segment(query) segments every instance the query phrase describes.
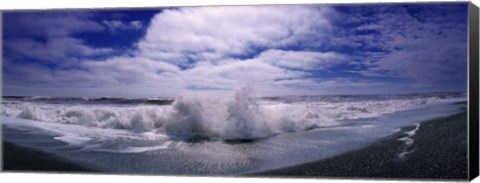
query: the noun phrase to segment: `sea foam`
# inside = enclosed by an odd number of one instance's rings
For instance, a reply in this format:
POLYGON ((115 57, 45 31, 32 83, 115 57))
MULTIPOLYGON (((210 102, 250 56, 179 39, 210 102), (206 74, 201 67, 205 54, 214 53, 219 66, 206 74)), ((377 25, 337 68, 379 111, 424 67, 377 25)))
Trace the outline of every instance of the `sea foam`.
POLYGON ((238 89, 229 97, 216 97, 192 93, 188 93, 177 96, 171 105, 151 105, 145 104, 123 105, 57 104, 42 103, 27 101, 19 101, 4 104, 3 115, 5 116, 42 122, 85 126, 106 129, 114 129, 127 130, 133 133, 142 133, 149 132, 166 135, 174 140, 189 140, 194 139, 217 140, 243 140, 263 138, 282 133, 308 130, 323 127, 341 126, 343 121, 347 120, 377 117, 386 114, 437 103, 465 100, 461 97, 448 98, 435 96, 417 96, 405 98, 384 98, 372 100, 348 100, 333 96, 324 100, 298 100, 291 102, 284 100, 268 100, 257 97, 253 88, 247 86, 238 89))

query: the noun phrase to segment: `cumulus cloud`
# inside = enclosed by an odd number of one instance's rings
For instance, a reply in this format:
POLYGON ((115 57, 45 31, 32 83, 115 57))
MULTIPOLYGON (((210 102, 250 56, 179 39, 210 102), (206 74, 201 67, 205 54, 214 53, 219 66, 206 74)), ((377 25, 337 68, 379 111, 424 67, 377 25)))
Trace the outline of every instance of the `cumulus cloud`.
POLYGON ((260 49, 287 47, 293 45, 305 44, 320 37, 328 35, 330 25, 325 15, 330 10, 326 7, 314 6, 234 6, 230 7, 203 7, 172 9, 164 11, 153 18, 148 29, 145 37, 139 44, 139 51, 141 55, 155 59, 183 64, 190 59, 217 59, 231 56, 248 55, 260 49))

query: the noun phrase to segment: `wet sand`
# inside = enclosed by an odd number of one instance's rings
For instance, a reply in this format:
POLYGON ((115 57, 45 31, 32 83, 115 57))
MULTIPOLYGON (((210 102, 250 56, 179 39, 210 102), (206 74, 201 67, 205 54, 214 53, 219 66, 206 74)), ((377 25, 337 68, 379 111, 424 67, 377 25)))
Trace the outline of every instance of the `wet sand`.
POLYGON ((416 126, 405 127, 400 131, 390 136, 379 140, 364 148, 352 151, 314 162, 273 170, 256 173, 248 176, 271 177, 313 177, 374 178, 417 179, 438 179, 465 180, 468 178, 467 161, 467 112, 462 112, 451 116, 420 122, 420 126, 416 134, 410 137, 415 141, 408 148, 411 153, 402 158, 397 155, 405 150, 406 145, 404 141, 399 141, 400 138, 408 136, 405 132, 412 131, 416 126))
POLYGON ((68 161, 58 156, 40 151, 30 148, 20 146, 4 141, 3 142, 3 162, 2 171, 21 172, 60 172, 64 173, 69 172, 95 172, 93 169, 81 166, 68 161))

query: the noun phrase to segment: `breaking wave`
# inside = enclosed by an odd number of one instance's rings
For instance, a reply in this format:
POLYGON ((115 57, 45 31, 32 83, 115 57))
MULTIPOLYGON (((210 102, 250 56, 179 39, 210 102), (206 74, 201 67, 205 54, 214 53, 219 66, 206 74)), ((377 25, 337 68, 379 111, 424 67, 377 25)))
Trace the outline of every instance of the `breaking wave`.
POLYGON ((4 116, 13 117, 44 122, 70 124, 109 129, 123 129, 135 132, 152 132, 166 135, 173 139, 185 140, 194 139, 227 140, 258 139, 282 133, 308 130, 321 127, 341 126, 342 120, 377 117, 383 114, 404 110, 439 102, 449 102, 457 100, 464 100, 462 98, 415 97, 407 99, 397 99, 349 101, 341 102, 318 101, 312 102, 307 100, 290 103, 280 100, 262 100, 255 96, 254 88, 244 87, 239 89, 230 97, 215 97, 196 94, 186 94, 178 96, 170 105, 86 105, 49 104, 21 101, 5 103, 2 112, 4 116))

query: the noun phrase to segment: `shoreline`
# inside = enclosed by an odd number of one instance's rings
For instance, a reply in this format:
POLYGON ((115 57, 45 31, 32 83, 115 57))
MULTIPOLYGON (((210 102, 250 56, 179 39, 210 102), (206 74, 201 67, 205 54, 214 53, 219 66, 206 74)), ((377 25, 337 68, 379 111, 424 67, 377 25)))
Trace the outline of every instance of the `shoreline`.
POLYGON ((419 126, 417 130, 415 124, 402 128, 399 132, 378 140, 365 147, 336 155, 332 157, 294 166, 252 173, 242 176, 255 177, 282 177, 289 178, 293 177, 310 178, 373 178, 396 179, 409 179, 436 180, 440 179, 459 180, 468 180, 467 153, 467 111, 463 111, 450 116, 418 122, 419 126), (405 137, 411 138, 412 144, 406 145, 405 137), (398 156, 403 152, 409 152, 403 157, 398 156), (416 130, 414 135, 407 134, 416 130))
MULTIPOLYGON (((450 116, 419 122, 418 130, 415 124, 403 127, 400 131, 376 141, 364 147, 327 158, 289 167, 277 169, 238 175, 225 175, 227 176, 270 177, 278 177, 293 178, 297 177, 310 178, 365 178, 426 179, 440 179, 467 180, 467 152, 466 131, 467 119, 466 110, 450 116), (408 152, 403 159, 397 156, 402 152, 408 152), (406 141, 414 140, 412 144, 406 148, 406 141), (417 132, 409 135, 413 131, 417 132)), ((107 173, 70 161, 57 155, 22 146, 3 140, 3 157, 2 172, 36 172, 59 173, 107 173)))

